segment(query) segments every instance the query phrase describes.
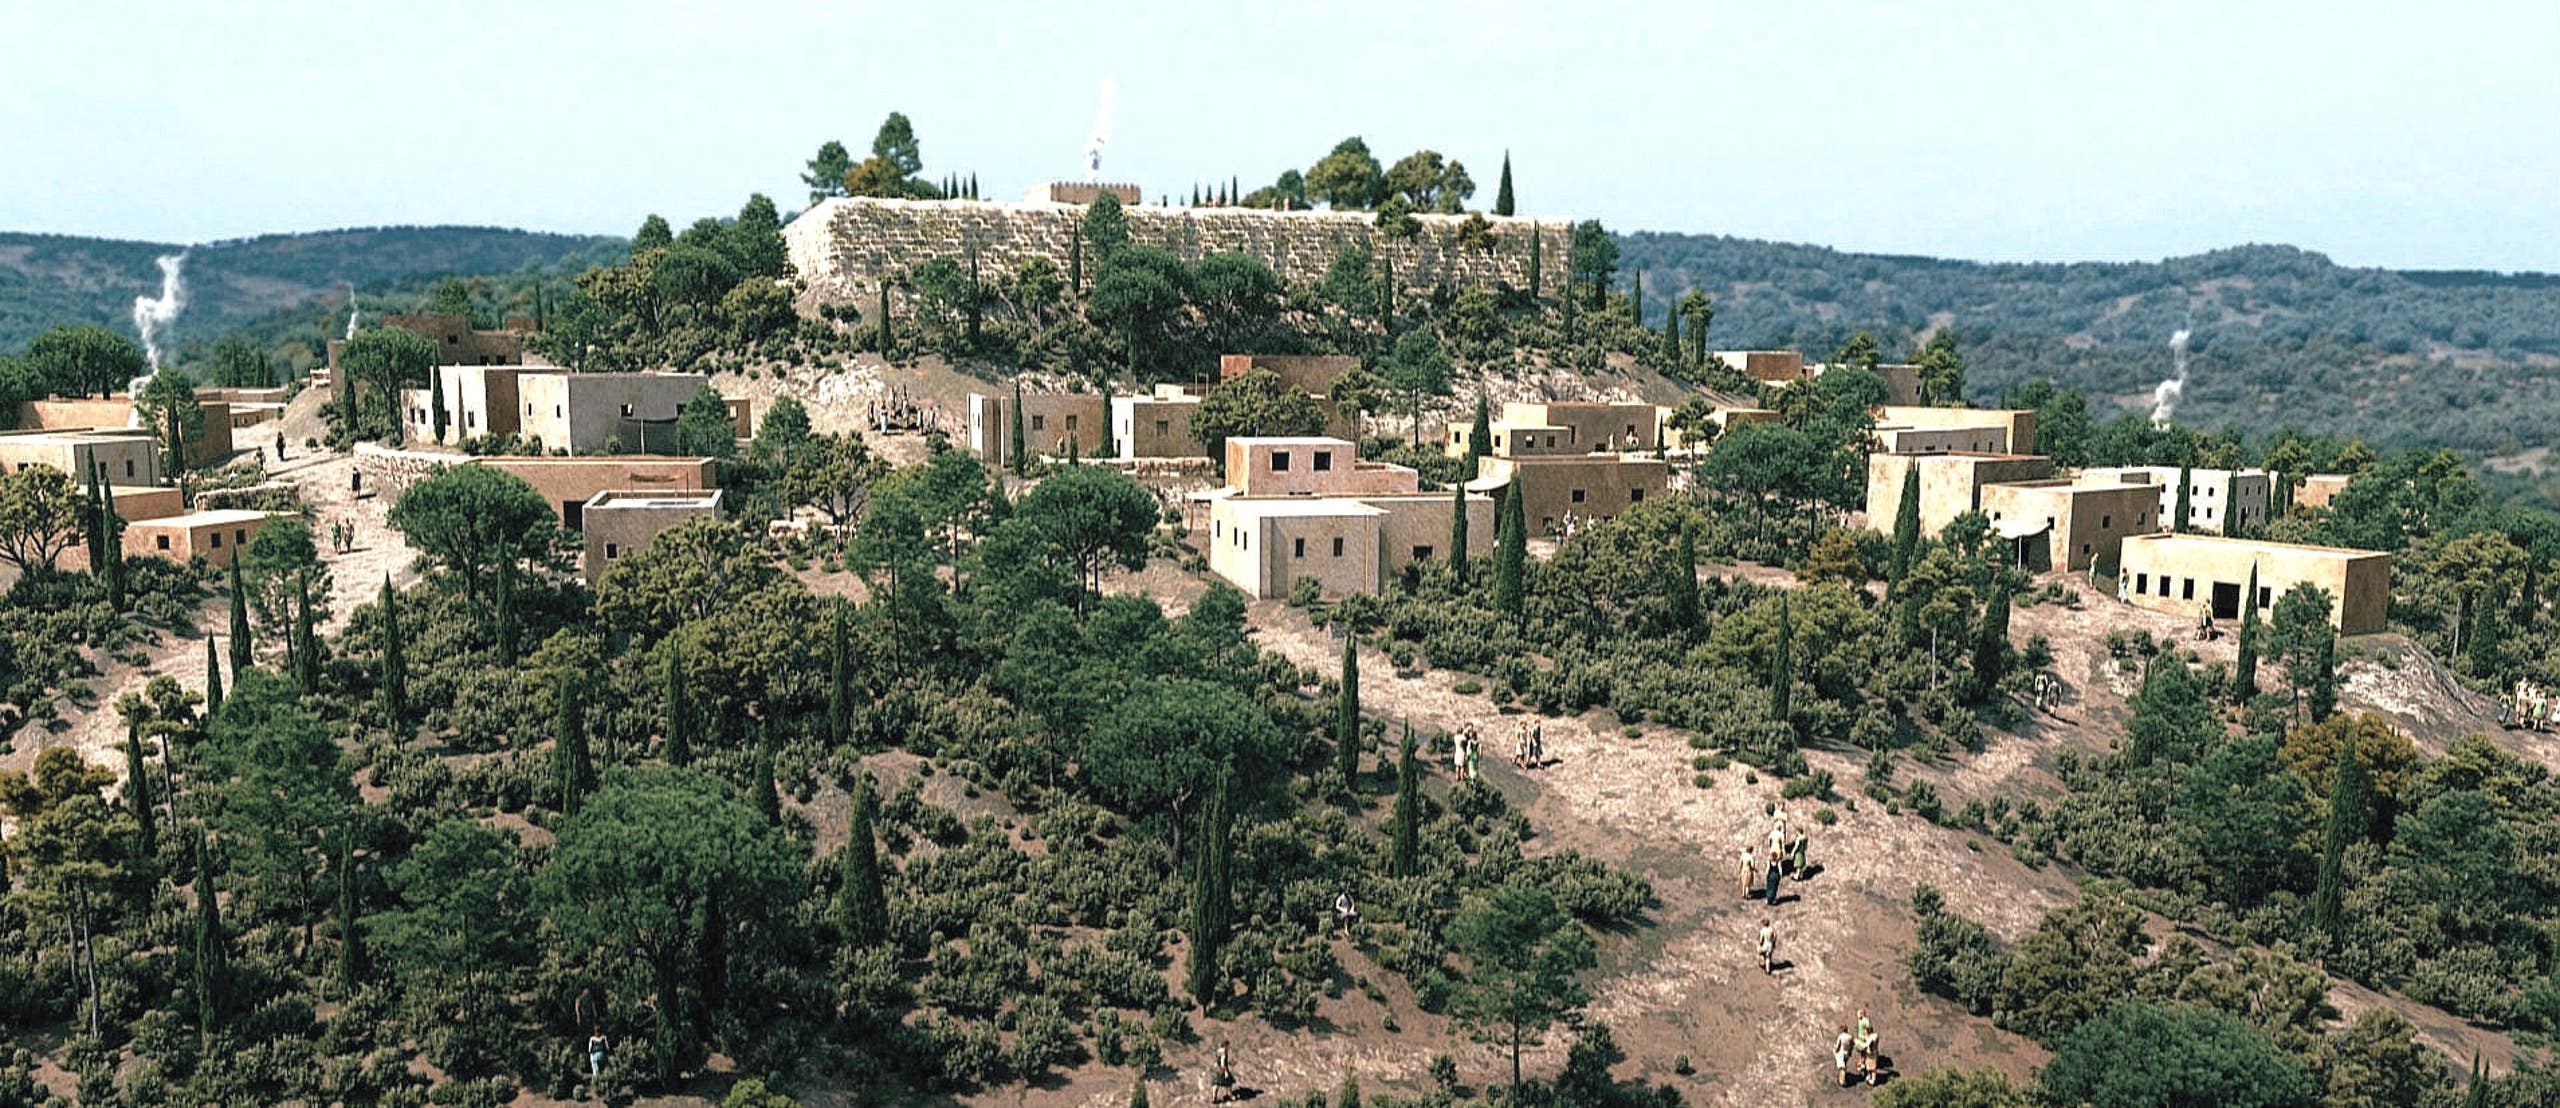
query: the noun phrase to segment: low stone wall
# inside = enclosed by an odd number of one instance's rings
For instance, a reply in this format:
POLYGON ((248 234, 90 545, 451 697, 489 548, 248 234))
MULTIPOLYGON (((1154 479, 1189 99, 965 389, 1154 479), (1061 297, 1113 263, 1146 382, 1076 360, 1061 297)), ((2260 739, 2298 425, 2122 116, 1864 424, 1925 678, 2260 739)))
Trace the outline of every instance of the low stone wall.
POLYGON ((276 512, 298 510, 300 505, 299 486, 291 482, 272 481, 256 485, 243 487, 206 490, 195 494, 193 511, 248 510, 276 512))
POLYGON ((354 448, 355 468, 366 489, 388 496, 395 495, 421 479, 441 469, 463 464, 476 464, 476 458, 448 453, 403 450, 363 442, 354 448))

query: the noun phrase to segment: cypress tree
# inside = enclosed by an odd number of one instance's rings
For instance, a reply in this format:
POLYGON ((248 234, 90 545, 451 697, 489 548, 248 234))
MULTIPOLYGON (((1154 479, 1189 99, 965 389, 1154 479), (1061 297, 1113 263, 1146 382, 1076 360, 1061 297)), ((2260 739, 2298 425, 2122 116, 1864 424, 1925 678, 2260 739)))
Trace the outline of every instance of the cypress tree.
POLYGON ((103 507, 105 500, 98 469, 93 466, 85 475, 88 498, 84 529, 89 569, 94 576, 104 577, 106 562, 106 519, 103 507))
POLYGON ((194 897, 196 904, 191 973, 201 1043, 208 1039, 227 1004, 228 979, 226 944, 206 837, 201 826, 197 828, 193 847, 194 897))
POLYGON ((1361 727, 1359 677, 1357 659, 1357 637, 1346 630, 1341 666, 1340 686, 1334 732, 1337 745, 1337 766, 1348 788, 1357 784, 1361 727))
POLYGON ((867 777, 857 784, 844 859, 844 870, 838 921, 844 942, 855 947, 871 947, 887 939, 888 915, 883 877, 874 834, 876 796, 867 777))
POLYGON ((213 637, 209 635, 205 640, 207 673, 206 688, 206 715, 208 719, 219 711, 224 697, 224 687, 219 655, 213 637))
POLYGON ((1465 480, 1472 481, 1482 476, 1481 462, 1490 452, 1490 436, 1489 399, 1480 389, 1462 471, 1465 480))
POLYGON ((254 665, 254 640, 248 613, 243 576, 236 557, 231 566, 229 653, 234 680, 254 665))
POLYGON ((404 647, 398 616, 397 596, 386 572, 381 588, 380 655, 380 690, 385 718, 396 731, 398 723, 406 714, 404 647))
POLYGON ((1980 624, 1972 665, 1972 684, 1976 702, 1987 701, 1996 693, 2006 662, 2010 608, 2009 590, 2005 584, 1994 586, 1991 597, 1986 603, 1980 624))
POLYGON ((128 773, 125 785, 125 804, 136 817, 139 857, 146 860, 156 857, 156 810, 149 784, 140 732, 140 719, 136 717, 127 721, 126 751, 128 759, 128 773))
POLYGON ((1699 626, 1700 600, 1697 582, 1697 563, 1694 534, 1691 528, 1684 524, 1680 532, 1674 578, 1670 583, 1671 616, 1675 625, 1683 631, 1693 631, 1699 626))
POLYGON ((851 735, 851 696, 846 603, 840 600, 831 604, 830 673, 828 712, 829 737, 831 743, 840 747, 848 743, 851 735))
POLYGON ((1080 225, 1071 225, 1071 234, 1069 268, 1070 292, 1073 297, 1081 298, 1083 282, 1083 270, 1080 225))
POLYGON ((594 771, 588 746, 583 708, 578 691, 578 676, 565 669, 555 679, 554 749, 556 782, 561 796, 560 810, 564 817, 575 817, 594 782, 594 771))
POLYGON ((2319 645, 2319 659, 2317 673, 2308 697, 2312 721, 2319 722, 2327 720, 2335 711, 2337 695, 2337 676, 2335 658, 2336 634, 2324 626, 2319 645))
POLYGON ((2342 939, 2343 855, 2349 846, 2362 839, 2368 826, 2365 772, 2356 745, 2356 728, 2351 724, 2345 727, 2328 801, 2323 850, 2317 873, 2312 915, 2315 928, 2327 935, 2333 944, 2342 939))
POLYGON ((2191 525, 2190 487, 2192 479, 2192 468, 2188 466, 2181 466, 2178 478, 2178 486, 2175 491, 2174 512, 2174 530, 2181 533, 2189 531, 2191 525))
POLYGON ((1010 415, 1009 450, 1012 470, 1017 477, 1027 475, 1027 463, 1028 447, 1023 408, 1023 395, 1018 377, 1012 384, 1012 402, 1010 415))
POLYGON ((894 359, 894 335, 890 318, 890 306, 887 282, 883 279, 878 290, 878 316, 876 335, 879 352, 884 360, 894 359))
POLYGON ((1451 533, 1448 560, 1453 579, 1460 588, 1464 588, 1469 567, 1469 523, 1465 483, 1459 482, 1452 485, 1451 533))
POLYGON ((1511 165, 1506 149, 1503 158, 1497 190, 1492 211, 1495 216, 1509 217, 1515 214, 1515 197, 1511 165))
POLYGON ((664 756, 669 765, 681 767, 689 763, 693 714, 686 683, 686 668, 683 661, 681 636, 668 639, 665 665, 666 715, 663 724, 665 741, 664 756))
POLYGON ((759 807, 770 825, 780 825, 781 806, 776 777, 776 758, 772 719, 767 715, 759 719, 759 738, 754 766, 757 779, 756 789, 759 807))
POLYGON ((1396 304, 1396 279, 1392 255, 1382 249, 1379 255, 1381 270, 1379 289, 1378 315, 1382 331, 1391 336, 1393 332, 1396 304))
POLYGON ((497 562, 495 607, 496 611, 496 643, 502 663, 511 666, 516 662, 516 614, 514 608, 514 560, 512 556, 500 557, 497 562))
POLYGON ((1195 849, 1187 985, 1194 1000, 1206 1011, 1211 1007, 1221 981, 1218 971, 1218 958, 1228 925, 1227 876, 1227 830, 1225 785, 1222 780, 1203 812, 1195 849))
POLYGON ((1683 364, 1683 346, 1679 311, 1675 303, 1667 310, 1660 357, 1666 369, 1676 369, 1683 364))
POLYGON ((318 665, 318 645, 314 634, 312 606, 309 585, 309 568, 297 572, 297 612, 294 633, 294 666, 297 685, 306 696, 317 691, 318 665))
POLYGON ((1392 816, 1389 872, 1391 876, 1408 877, 1416 873, 1418 858, 1418 828, 1420 812, 1420 782, 1416 751, 1416 742, 1411 723, 1407 720, 1400 740, 1397 769, 1397 794, 1392 816))
POLYGON ((1572 342, 1576 331, 1578 298, 1569 278, 1560 296, 1561 306, 1561 330, 1564 341, 1568 343, 1572 342))
POLYGON ((339 946, 338 975, 343 996, 352 997, 358 989, 363 958, 359 923, 360 913, 356 877, 349 846, 341 840, 338 863, 339 891, 338 920, 341 932, 339 946))
POLYGON ((1495 602, 1498 613, 1516 622, 1524 617, 1525 525, 1519 482, 1513 481, 1507 487, 1498 524, 1495 570, 1495 602))
POLYGON ((1640 329, 1646 326, 1642 298, 1642 269, 1632 269, 1628 298, 1631 322, 1640 329))
POLYGON ((970 297, 966 313, 966 337, 971 351, 977 350, 981 343, 984 292, 981 284, 978 251, 975 241, 971 241, 967 248, 970 283, 970 297))
POLYGON ((1912 566, 1920 536, 1920 492, 1918 468, 1913 466, 1906 469, 1894 525, 1888 583, 1888 595, 1897 589, 1912 566))
POLYGON ((446 436, 448 424, 448 414, 444 391, 442 387, 442 376, 440 371, 431 371, 431 426, 435 442, 442 443, 446 436))
POLYGON ((1532 302, 1539 298, 1541 290, 1542 233, 1533 220, 1529 234, 1530 249, 1526 275, 1527 279, 1529 296, 1532 302))
POLYGON ((101 529, 104 537, 105 577, 111 608, 122 613, 126 604, 126 559, 122 551, 120 514, 114 506, 112 486, 103 489, 99 502, 101 529))
POLYGON ((1778 617, 1777 643, 1772 658, 1770 677, 1770 704, 1771 718, 1778 723, 1790 723, 1792 718, 1792 632, 1789 600, 1781 596, 1778 617))
POLYGON ((2259 640, 2262 633, 2258 612, 2259 578, 2257 569, 2253 566, 2247 585, 2238 637, 2233 686, 2235 703, 2245 704, 2259 694, 2257 675, 2259 659, 2259 640))

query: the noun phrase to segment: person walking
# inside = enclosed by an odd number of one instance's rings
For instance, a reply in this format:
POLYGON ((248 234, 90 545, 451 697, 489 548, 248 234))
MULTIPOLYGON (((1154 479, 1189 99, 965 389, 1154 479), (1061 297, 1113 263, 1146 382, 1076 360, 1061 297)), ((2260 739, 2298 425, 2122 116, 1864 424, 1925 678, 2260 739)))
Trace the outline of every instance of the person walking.
POLYGON ((607 1040, 599 1029, 590 1035, 587 1041, 587 1058, 589 1062, 589 1074, 591 1091, 600 1080, 601 1065, 605 1055, 607 1040))
POLYGON ((1532 720, 1530 730, 1529 745, 1532 768, 1542 768, 1544 761, 1543 734, 1543 720, 1532 720))
POLYGON ((1784 863, 1784 856, 1781 850, 1773 847, 1769 852, 1765 872, 1765 884, 1764 903, 1773 908, 1778 901, 1780 889, 1781 874, 1784 863))
POLYGON ((1871 1086, 1877 1083, 1877 1036, 1866 1009, 1860 1008, 1855 1025, 1854 1046, 1859 1059, 1865 1083, 1871 1086))
POLYGON ((1756 880, 1753 852, 1747 838, 1738 849, 1738 877, 1743 897, 1746 901, 1754 891, 1756 880))
POLYGON ((1757 949, 1765 974, 1774 974, 1776 942, 1773 919, 1764 916, 1760 923, 1758 934, 1757 949))
POLYGON ((1793 837, 1790 854, 1790 873, 1797 880, 1803 880, 1809 871, 1809 828, 1799 828, 1793 837))
POLYGON ((1338 894, 1334 907, 1336 918, 1345 935, 1349 936, 1359 920, 1359 913, 1352 896, 1347 889, 1338 894))
POLYGON ((1852 1085, 1848 1067, 1852 1054, 1852 1035, 1846 1026, 1838 1028, 1833 1051, 1834 1055, 1837 1083, 1839 1087, 1846 1088, 1852 1085))
POLYGON ((1466 748, 1468 737, 1468 728, 1462 727, 1451 735, 1451 764, 1453 779, 1462 783, 1465 778, 1467 757, 1466 748))

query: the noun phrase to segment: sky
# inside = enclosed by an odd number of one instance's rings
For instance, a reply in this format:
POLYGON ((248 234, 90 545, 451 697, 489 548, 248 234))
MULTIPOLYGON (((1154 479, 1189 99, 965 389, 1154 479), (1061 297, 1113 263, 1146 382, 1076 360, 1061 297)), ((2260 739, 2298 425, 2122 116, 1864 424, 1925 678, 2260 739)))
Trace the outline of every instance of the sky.
POLYGON ((975 172, 985 195, 1011 197, 1047 179, 1079 178, 1104 79, 1117 88, 1104 176, 1187 198, 1193 183, 1241 178, 1248 190, 1358 134, 1386 161, 1428 147, 1465 162, 1487 206, 1504 152, 1512 157, 1522 214, 1599 219, 1612 229, 1705 232, 1884 252, 2017 261, 2152 260, 2245 243, 2290 243, 2356 266, 2560 271, 2560 2, 2249 0, 2104 4, 2062 0, 1524 3, 868 3, 377 3, 18 0, 0 5, 0 228, 182 242, 347 226, 456 223, 626 234, 654 211, 681 225, 765 191, 788 212, 807 202, 797 173, 824 139, 863 150, 889 110, 913 119, 930 176, 975 172))

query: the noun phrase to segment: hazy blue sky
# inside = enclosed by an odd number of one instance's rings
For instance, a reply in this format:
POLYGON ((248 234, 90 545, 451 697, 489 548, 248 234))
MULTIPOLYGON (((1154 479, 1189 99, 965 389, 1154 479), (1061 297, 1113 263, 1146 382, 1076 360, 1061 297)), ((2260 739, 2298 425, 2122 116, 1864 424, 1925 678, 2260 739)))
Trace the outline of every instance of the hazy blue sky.
POLYGON ((1417 3, 693 3, 322 3, 128 4, 13 0, 0 4, 0 228, 183 240, 380 223, 471 223, 626 233, 653 210, 681 224, 766 190, 788 211, 806 200, 795 173, 824 138, 862 148, 890 108, 914 118, 930 174, 974 171, 992 195, 1081 172, 1080 155, 1106 74, 1119 90, 1106 176, 1185 196, 1196 179, 1264 183, 1357 132, 1386 160, 1426 146, 1466 161, 1488 202, 1503 150, 1512 151, 1523 213, 1600 218, 1614 229, 1687 230, 1983 259, 2151 259, 2244 242, 2291 242, 2355 264, 2560 270, 2560 2, 2116 2, 1471 4, 1432 11, 1417 3))

